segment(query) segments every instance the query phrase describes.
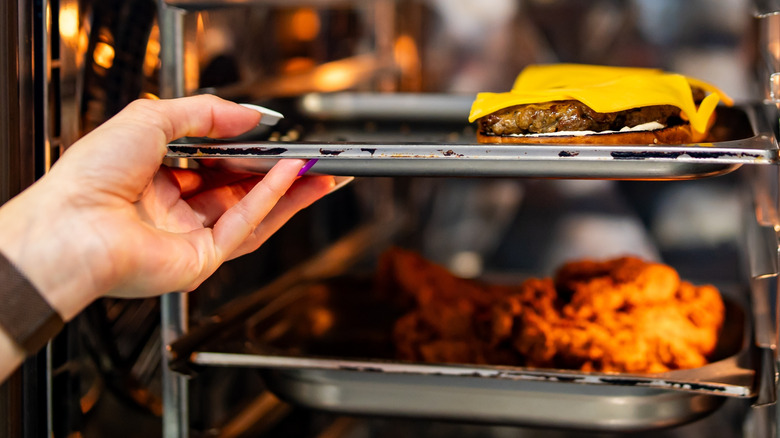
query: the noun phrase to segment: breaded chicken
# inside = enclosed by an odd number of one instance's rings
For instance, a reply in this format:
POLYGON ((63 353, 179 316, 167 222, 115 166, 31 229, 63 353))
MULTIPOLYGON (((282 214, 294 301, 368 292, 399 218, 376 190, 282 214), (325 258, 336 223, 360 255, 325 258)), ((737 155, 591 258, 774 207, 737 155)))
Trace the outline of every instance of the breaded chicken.
POLYGON ((663 264, 646 262, 634 257, 625 257, 601 262, 577 261, 562 266, 553 278, 531 278, 516 286, 496 286, 458 278, 415 253, 395 248, 383 256, 378 281, 411 301, 412 310, 396 322, 394 336, 399 357, 406 360, 524 366, 610 372, 653 373, 703 366, 717 345, 718 333, 725 317, 725 308, 719 291, 711 285, 696 286, 681 280, 675 269, 663 264))

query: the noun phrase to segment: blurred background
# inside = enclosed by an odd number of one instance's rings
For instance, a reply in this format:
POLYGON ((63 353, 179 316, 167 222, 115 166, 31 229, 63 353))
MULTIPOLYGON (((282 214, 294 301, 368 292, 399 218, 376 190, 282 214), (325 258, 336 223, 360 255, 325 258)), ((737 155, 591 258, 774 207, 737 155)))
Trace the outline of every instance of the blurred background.
MULTIPOLYGON (((703 0, 680 1, 670 0, 495 0, 488 3, 477 0, 378 0, 359 2, 341 0, 295 1, 289 2, 223 2, 230 7, 202 9, 185 14, 185 92, 215 92, 226 97, 254 99, 348 90, 470 93, 507 90, 523 66, 534 63, 568 62, 653 67, 688 74, 714 83, 739 101, 756 96, 750 81, 756 48, 752 3, 747 0, 725 0, 714 3, 703 0)), ((82 109, 98 120, 132 98, 157 93, 160 35, 154 0, 109 0, 79 6, 82 13, 61 17, 61 21, 88 17, 89 47, 82 48, 92 54, 85 91, 111 107, 102 112, 88 104, 82 109), (101 99, 101 87, 109 90, 116 99, 101 99)), ((180 0, 170 4, 190 7, 190 0, 180 0)))

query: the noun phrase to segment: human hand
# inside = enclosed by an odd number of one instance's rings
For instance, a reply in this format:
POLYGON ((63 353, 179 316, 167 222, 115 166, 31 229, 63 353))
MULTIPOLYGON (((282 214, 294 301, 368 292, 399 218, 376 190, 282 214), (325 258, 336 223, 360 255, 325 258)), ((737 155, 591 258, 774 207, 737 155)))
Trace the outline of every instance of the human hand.
POLYGON ((93 300, 103 295, 139 297, 194 289, 225 261, 253 251, 294 214, 329 192, 335 183, 330 176, 296 177, 303 160, 281 160, 263 177, 161 167, 168 142, 183 136, 231 137, 242 133, 257 125, 261 115, 254 111, 209 95, 166 101, 137 101, 70 147, 46 176, 0 209, 0 250, 27 276, 66 321, 71 318, 93 300))

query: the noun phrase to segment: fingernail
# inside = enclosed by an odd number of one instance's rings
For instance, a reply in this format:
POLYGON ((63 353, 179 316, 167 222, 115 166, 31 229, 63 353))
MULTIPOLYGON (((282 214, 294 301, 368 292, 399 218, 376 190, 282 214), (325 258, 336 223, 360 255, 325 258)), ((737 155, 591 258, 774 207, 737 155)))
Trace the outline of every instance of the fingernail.
POLYGON ((354 180, 355 178, 354 176, 340 177, 336 176, 338 177, 334 177, 335 184, 333 188, 331 188, 329 192, 326 194, 330 194, 340 189, 348 184, 354 180))
POLYGON ((244 103, 239 104, 246 108, 254 110, 262 114, 261 119, 259 123, 263 125, 272 126, 276 125, 284 116, 280 113, 276 111, 260 106, 252 104, 244 103))
POLYGON ((319 160, 317 159, 310 159, 302 166, 297 175, 298 176, 302 176, 319 160))

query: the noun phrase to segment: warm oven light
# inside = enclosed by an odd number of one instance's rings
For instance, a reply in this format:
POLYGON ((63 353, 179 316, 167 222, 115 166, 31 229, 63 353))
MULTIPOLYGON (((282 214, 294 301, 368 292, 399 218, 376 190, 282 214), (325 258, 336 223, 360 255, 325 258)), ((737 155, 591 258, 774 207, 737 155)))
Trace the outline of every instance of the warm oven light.
POLYGON ((146 77, 151 77, 154 73, 159 63, 159 56, 161 48, 159 37, 159 25, 154 25, 151 31, 143 63, 143 72, 146 77))
POLYGON ((93 55, 93 59, 96 64, 105 69, 109 69, 112 67, 115 54, 114 48, 110 45, 104 42, 98 42, 95 47, 93 55))
POLYGON ((285 61, 281 69, 282 73, 287 74, 293 74, 302 73, 313 70, 316 66, 315 62, 312 58, 304 57, 294 57, 285 61))
POLYGON ((353 84, 355 80, 355 70, 349 66, 341 64, 333 63, 331 64, 323 64, 315 74, 314 79, 316 89, 323 91, 334 91, 347 88, 353 84))
POLYGON ((60 35, 65 42, 70 45, 75 46, 79 36, 79 18, 78 5, 74 3, 64 5, 60 10, 59 20, 60 35))
POLYGON ((378 69, 380 68, 380 64, 374 56, 370 54, 366 54, 327 63, 317 67, 313 74, 313 83, 316 91, 328 92, 347 89, 353 86, 360 81, 369 77, 378 69))
POLYGON ((198 13, 197 15, 196 30, 198 37, 201 37, 205 32, 205 26, 204 17, 203 13, 198 13))
POLYGON ((319 33, 320 27, 320 20, 315 10, 308 8, 302 8, 295 11, 290 19, 291 31, 294 38, 300 41, 311 41, 315 39, 319 33))
POLYGON ((394 46, 394 55, 395 61, 405 75, 414 72, 419 66, 419 57, 416 43, 412 37, 408 35, 401 35, 396 40, 394 46))

